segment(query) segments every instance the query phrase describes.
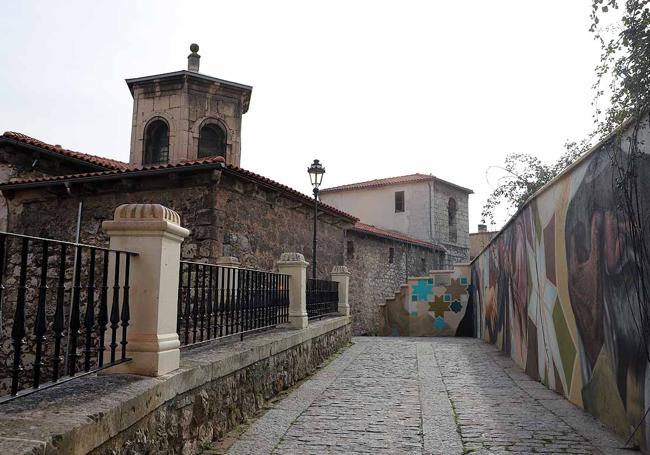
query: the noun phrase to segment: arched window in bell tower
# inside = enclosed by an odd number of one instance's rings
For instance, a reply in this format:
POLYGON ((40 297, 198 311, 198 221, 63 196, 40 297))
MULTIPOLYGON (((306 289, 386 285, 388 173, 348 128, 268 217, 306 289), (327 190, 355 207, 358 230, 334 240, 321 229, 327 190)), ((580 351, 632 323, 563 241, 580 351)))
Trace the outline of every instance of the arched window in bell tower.
POLYGON ((155 120, 146 127, 145 138, 145 143, 144 164, 156 164, 169 162, 169 128, 166 122, 162 120, 155 120))
POLYGON ((215 156, 220 156, 225 157, 226 153, 226 135, 224 130, 220 126, 213 124, 206 124, 200 130, 199 139, 198 156, 199 158, 215 156))

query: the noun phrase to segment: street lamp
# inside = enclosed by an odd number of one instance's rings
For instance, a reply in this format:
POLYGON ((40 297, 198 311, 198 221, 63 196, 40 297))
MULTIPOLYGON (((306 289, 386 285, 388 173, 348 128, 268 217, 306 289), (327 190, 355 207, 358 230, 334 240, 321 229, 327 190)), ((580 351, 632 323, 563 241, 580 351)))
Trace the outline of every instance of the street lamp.
POLYGON ((318 198, 319 188, 322 182, 323 176, 325 172, 325 168, 321 164, 316 158, 308 169, 311 183, 313 187, 314 201, 314 225, 313 234, 312 275, 313 279, 316 279, 316 261, 317 239, 317 226, 318 204, 318 198))

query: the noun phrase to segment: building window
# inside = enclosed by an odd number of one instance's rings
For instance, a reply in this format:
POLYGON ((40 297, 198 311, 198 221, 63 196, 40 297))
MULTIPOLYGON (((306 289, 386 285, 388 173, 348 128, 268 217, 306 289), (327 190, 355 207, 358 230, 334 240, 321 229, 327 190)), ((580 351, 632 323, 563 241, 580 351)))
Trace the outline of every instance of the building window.
POLYGON ((401 212, 404 212, 405 208, 405 204, 404 191, 397 191, 399 192, 395 192, 395 212, 397 213, 401 212))
POLYGON ((199 139, 198 158, 216 156, 220 156, 225 157, 226 151, 226 134, 222 128, 214 124, 210 124, 202 127, 200 131, 199 139))
POLYGON ((353 241, 349 240, 347 242, 346 249, 346 253, 347 259, 351 260, 354 259, 354 245, 353 241))
POLYGON ((169 128, 166 122, 162 120, 155 120, 147 126, 145 134, 145 145, 144 164, 156 164, 169 162, 169 128))
POLYGON ((393 247, 389 247, 389 262, 390 264, 394 263, 394 249, 393 247))
POLYGON ((421 265, 422 275, 426 275, 427 273, 426 259, 423 257, 421 257, 421 265))
POLYGON ((449 241, 453 243, 457 243, 457 207, 456 202, 454 198, 450 198, 448 202, 448 214, 449 236, 449 241))

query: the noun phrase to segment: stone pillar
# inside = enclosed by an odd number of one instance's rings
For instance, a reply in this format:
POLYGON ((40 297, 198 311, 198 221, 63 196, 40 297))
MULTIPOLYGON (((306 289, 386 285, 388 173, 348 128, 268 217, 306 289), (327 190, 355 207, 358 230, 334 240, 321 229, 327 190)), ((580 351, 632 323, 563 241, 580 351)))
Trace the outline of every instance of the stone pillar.
POLYGON ((289 283, 289 298, 290 302, 289 309, 289 323, 292 328, 299 329, 306 328, 308 324, 308 318, 306 304, 306 269, 309 263, 305 261, 303 254, 297 253, 283 253, 277 263, 278 272, 282 274, 286 274, 290 276, 289 283))
POLYGON ((159 376, 179 368, 180 359, 179 340, 176 330, 180 245, 190 231, 180 226, 180 216, 175 212, 159 204, 124 204, 115 209, 114 220, 103 222, 102 227, 110 238, 110 248, 138 253, 131 261, 130 288, 130 323, 127 334, 127 354, 132 360, 109 369, 107 373, 131 373, 149 376, 159 376))
POLYGON ((338 307, 338 313, 344 316, 350 316, 350 309, 348 297, 349 297, 349 282, 351 273, 348 270, 346 266, 334 266, 331 275, 331 280, 337 282, 338 282, 338 296, 339 300, 338 307))

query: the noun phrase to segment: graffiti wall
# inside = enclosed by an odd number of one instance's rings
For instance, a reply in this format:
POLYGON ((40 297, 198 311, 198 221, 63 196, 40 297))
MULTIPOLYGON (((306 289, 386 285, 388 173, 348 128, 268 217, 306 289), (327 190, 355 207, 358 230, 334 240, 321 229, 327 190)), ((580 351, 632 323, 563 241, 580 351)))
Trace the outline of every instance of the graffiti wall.
POLYGON ((385 336, 474 336, 474 320, 472 308, 469 304, 469 266, 457 266, 455 270, 435 271, 424 277, 411 277, 400 289, 392 299, 387 300, 385 305, 381 307, 383 322, 380 333, 385 336))
MULTIPOLYGON (((583 408, 623 435, 630 435, 641 420, 650 402, 650 371, 639 327, 639 309, 632 283, 639 278, 630 253, 623 215, 617 208, 613 186, 616 182, 607 150, 601 149, 594 152, 527 204, 472 263, 473 298, 477 305, 480 336, 509 354, 530 375, 583 408)), ((640 179, 641 207, 650 213, 650 167, 647 160, 641 160, 639 170, 647 177, 640 179)), ((647 418, 641 425, 637 442, 649 448, 650 426, 647 418)), ((646 237, 646 249, 650 243, 646 237)))

